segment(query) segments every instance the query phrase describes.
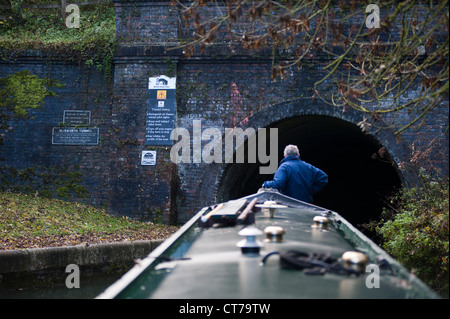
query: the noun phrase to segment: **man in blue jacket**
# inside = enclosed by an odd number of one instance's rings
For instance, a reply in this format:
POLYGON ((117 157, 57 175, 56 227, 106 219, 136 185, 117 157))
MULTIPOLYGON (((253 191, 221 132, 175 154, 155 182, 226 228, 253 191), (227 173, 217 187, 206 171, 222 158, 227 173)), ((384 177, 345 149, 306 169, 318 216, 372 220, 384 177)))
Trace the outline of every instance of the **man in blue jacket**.
POLYGON ((265 181, 262 186, 264 188, 273 188, 288 196, 305 202, 312 203, 313 201, 313 195, 321 191, 328 184, 328 175, 321 170, 301 160, 298 147, 294 145, 287 145, 284 151, 284 158, 281 162, 276 172, 272 181, 265 181))

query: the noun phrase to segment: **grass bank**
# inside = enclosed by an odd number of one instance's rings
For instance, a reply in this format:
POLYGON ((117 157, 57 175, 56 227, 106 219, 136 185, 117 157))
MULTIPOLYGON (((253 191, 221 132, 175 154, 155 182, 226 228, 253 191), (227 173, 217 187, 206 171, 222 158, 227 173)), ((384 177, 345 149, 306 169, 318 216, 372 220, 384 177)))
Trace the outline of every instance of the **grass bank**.
POLYGON ((0 250, 49 247, 83 244, 89 244, 139 240, 164 239, 168 237, 176 231, 179 227, 160 225, 149 222, 141 222, 125 217, 112 216, 104 210, 80 203, 44 198, 32 195, 6 192, 0 192, 0 250))

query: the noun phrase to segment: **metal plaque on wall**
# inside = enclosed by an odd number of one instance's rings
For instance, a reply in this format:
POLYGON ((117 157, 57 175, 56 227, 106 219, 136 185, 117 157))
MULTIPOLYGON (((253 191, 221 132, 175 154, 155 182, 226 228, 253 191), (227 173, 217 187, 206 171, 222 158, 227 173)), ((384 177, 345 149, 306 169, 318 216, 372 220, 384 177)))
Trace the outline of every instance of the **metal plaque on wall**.
POLYGON ((156 165, 156 151, 142 151, 141 158, 141 165, 156 165))
POLYGON ((61 145, 98 145, 99 139, 99 128, 90 128, 84 127, 80 128, 74 127, 64 127, 58 128, 54 127, 52 133, 52 144, 61 145))
POLYGON ((85 126, 89 126, 90 125, 91 113, 90 111, 78 110, 64 110, 63 121, 66 125, 73 126, 81 125, 85 126))

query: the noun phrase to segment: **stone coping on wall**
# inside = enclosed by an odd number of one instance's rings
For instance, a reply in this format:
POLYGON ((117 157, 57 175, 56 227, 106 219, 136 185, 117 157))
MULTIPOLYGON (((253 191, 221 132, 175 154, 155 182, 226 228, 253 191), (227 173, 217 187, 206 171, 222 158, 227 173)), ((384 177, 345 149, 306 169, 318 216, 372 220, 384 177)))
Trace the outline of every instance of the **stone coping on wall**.
POLYGON ((137 241, 128 241, 112 243, 85 245, 39 248, 0 251, 0 276, 3 274, 14 273, 29 272, 66 267, 72 263, 80 267, 85 266, 92 266, 128 262, 145 257, 160 244, 164 241, 162 240, 141 240, 137 241))

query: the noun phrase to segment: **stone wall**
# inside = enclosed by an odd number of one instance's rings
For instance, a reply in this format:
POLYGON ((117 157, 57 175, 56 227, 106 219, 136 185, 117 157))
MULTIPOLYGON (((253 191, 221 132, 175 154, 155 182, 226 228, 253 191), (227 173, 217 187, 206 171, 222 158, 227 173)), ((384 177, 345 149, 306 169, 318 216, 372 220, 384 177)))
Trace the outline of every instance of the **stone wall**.
POLYGON ((58 95, 51 97, 47 97, 43 107, 31 112, 32 119, 14 121, 10 123, 10 130, 4 135, 4 144, 0 146, 1 153, 0 158, 2 168, 13 167, 20 171, 28 170, 31 179, 39 178, 35 181, 44 184, 54 182, 58 185, 43 185, 39 188, 31 183, 30 187, 43 191, 50 188, 57 189, 60 182, 57 177, 67 172, 78 172, 82 174, 83 181, 80 186, 87 188, 91 203, 100 206, 107 205, 108 199, 108 191, 106 186, 110 184, 109 173, 109 163, 111 142, 108 135, 110 127, 111 105, 108 89, 103 78, 103 74, 95 70, 67 62, 50 59, 40 56, 30 56, 16 59, 12 61, 0 61, 0 76, 4 77, 19 71, 28 70, 41 78, 47 77, 58 81, 64 86, 60 88, 50 88, 58 95), (52 131, 54 127, 62 127, 64 110, 83 110, 91 112, 91 127, 98 127, 100 134, 99 144, 95 146, 52 145, 52 131), (52 180, 42 181, 42 174, 55 176, 52 180))
MULTIPOLYGON (((207 48, 205 53, 196 52, 188 59, 177 46, 178 37, 189 35, 177 10, 169 2, 151 1, 115 1, 118 47, 114 58, 113 79, 109 88, 100 72, 86 67, 42 57, 23 57, 14 61, 0 62, 0 76, 27 69, 40 76, 46 76, 60 80, 66 86, 54 90, 59 94, 47 99, 44 108, 35 112, 35 119, 11 124, 15 129, 5 135, 5 143, 1 148, 1 165, 25 169, 32 166, 47 167, 61 167, 82 173, 82 184, 90 197, 82 200, 95 205, 106 207, 110 213, 157 220, 167 223, 183 223, 202 207, 220 200, 254 191, 262 180, 272 178, 255 173, 260 164, 250 166, 221 163, 173 163, 170 158, 171 145, 145 145, 146 113, 148 94, 148 78, 163 75, 177 78, 177 105, 175 126, 188 129, 192 137, 194 120, 200 120, 203 131, 208 128, 263 128, 276 127, 280 130, 279 160, 285 143, 299 143, 306 160, 328 169, 332 180, 336 181, 330 192, 348 187, 365 189, 368 197, 379 189, 371 189, 371 184, 398 186, 398 181, 405 184, 413 183, 416 175, 399 171, 398 165, 409 160, 411 153, 409 146, 414 142, 426 147, 433 138, 439 147, 432 155, 433 163, 448 174, 448 105, 433 110, 420 130, 407 130, 400 139, 388 130, 363 133, 356 126, 363 118, 362 114, 350 111, 345 112, 325 104, 313 97, 312 84, 321 77, 320 67, 313 61, 299 69, 289 69, 287 76, 276 81, 271 80, 271 58, 269 52, 245 52, 238 48, 222 43, 207 48), (74 146, 52 145, 51 129, 62 121, 63 110, 91 110, 91 126, 100 128, 100 143, 94 146, 74 146), (141 152, 145 150, 157 150, 157 161, 155 166, 140 165, 141 152), (389 164, 371 163, 370 156, 383 146, 387 149, 389 164), (358 178, 371 170, 374 175, 364 179, 358 178), (352 172, 352 177, 342 176, 339 171, 352 172), (384 171, 377 180, 376 168, 384 171)), ((333 206, 330 201, 324 200, 323 204, 333 206)), ((210 142, 204 139, 202 146, 210 142)))

